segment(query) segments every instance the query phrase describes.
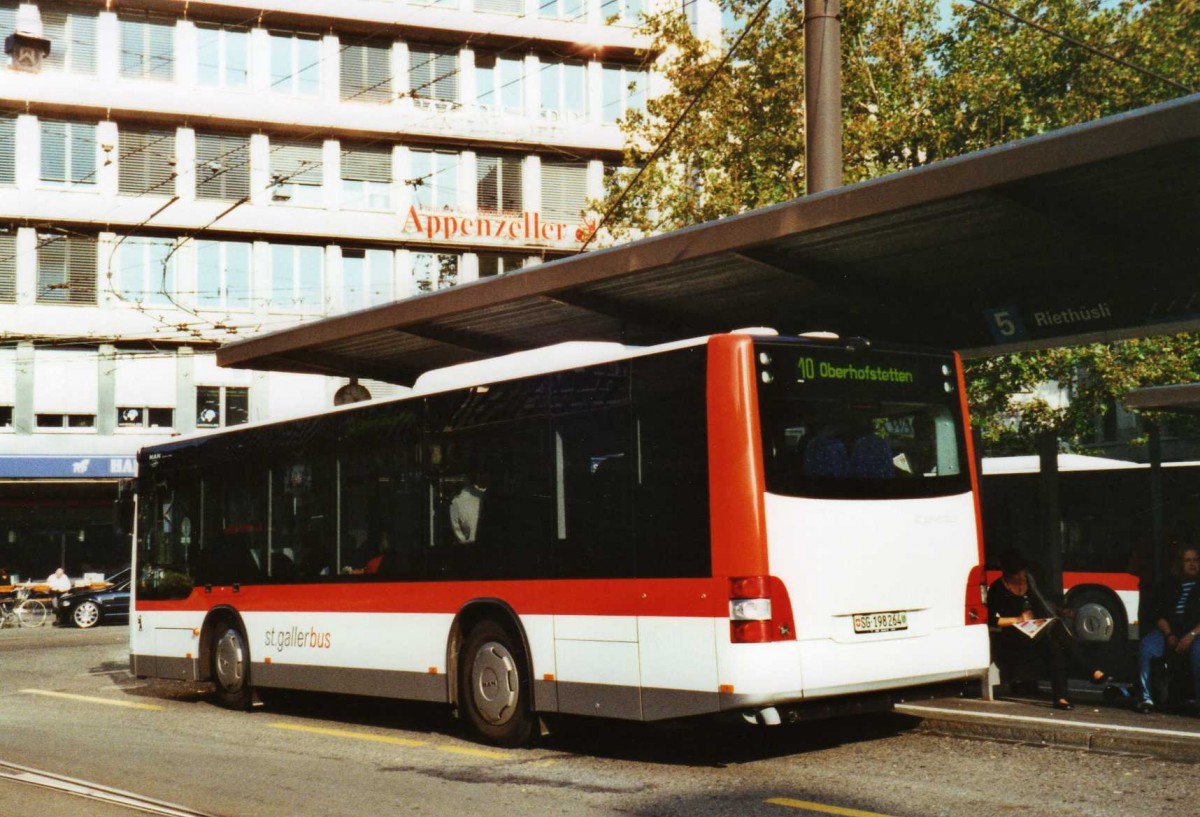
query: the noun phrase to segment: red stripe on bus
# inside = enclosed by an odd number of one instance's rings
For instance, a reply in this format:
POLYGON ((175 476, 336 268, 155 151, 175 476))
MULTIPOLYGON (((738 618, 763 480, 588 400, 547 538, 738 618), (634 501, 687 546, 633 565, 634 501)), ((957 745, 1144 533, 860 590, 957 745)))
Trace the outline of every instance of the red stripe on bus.
POLYGON ((971 428, 968 396, 961 358, 958 352, 954 352, 955 373, 959 396, 970 482, 974 505, 977 542, 978 565, 984 565, 984 538, 980 491, 980 477, 978 470, 973 435, 971 428))
POLYGON ((456 614, 467 602, 478 599, 502 600, 523 615, 656 616, 722 618, 729 617, 727 579, 705 578, 701 579, 628 579, 420 582, 404 583, 362 582, 292 585, 243 585, 236 593, 231 586, 213 587, 211 592, 197 587, 187 599, 166 601, 137 600, 138 611, 205 611, 217 605, 229 605, 242 612, 353 613, 413 613, 456 614))
POLYGON ((1088 584, 1101 585, 1115 590, 1128 591, 1138 591, 1139 578, 1135 574, 1126 573, 1089 572, 1063 572, 1064 590, 1069 590, 1077 586, 1088 584))
POLYGON ((708 381, 706 389, 707 421, 709 437, 709 484, 713 574, 735 576, 765 575, 769 573, 766 552, 765 484, 757 396, 753 339, 745 335, 721 335, 710 338, 708 348, 708 381))

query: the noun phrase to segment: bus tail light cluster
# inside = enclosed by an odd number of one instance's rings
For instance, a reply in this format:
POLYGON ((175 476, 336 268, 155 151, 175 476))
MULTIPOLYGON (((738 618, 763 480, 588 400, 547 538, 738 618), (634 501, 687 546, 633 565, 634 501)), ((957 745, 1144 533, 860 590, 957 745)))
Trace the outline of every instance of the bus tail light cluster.
POLYGON ((965 624, 986 624, 988 617, 986 602, 987 589, 983 565, 976 565, 969 573, 966 589, 965 606, 965 624))
POLYGON ((790 640, 795 640, 794 627, 790 602, 785 586, 778 578, 770 576, 731 577, 729 585, 729 603, 730 635, 732 643, 763 643, 790 640))

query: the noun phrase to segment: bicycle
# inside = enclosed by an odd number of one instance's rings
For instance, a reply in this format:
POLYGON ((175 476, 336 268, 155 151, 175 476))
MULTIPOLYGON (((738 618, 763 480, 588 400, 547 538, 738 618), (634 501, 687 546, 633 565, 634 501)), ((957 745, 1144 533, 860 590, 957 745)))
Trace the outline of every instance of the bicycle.
POLYGON ((39 599, 30 598, 27 590, 18 590, 10 599, 0 602, 0 628, 9 626, 16 627, 39 627, 45 625, 49 619, 50 614, 45 602, 39 599))

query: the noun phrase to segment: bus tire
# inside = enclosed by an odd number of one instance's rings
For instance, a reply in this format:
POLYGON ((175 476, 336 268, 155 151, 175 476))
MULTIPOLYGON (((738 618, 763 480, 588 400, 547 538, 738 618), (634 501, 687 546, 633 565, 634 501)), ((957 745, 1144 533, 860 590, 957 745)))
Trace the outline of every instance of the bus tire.
POLYGON ((1104 590, 1089 589, 1072 596, 1069 605, 1075 612, 1074 619, 1074 630, 1077 640, 1087 643, 1123 643, 1127 638, 1127 627, 1124 614, 1118 599, 1104 590))
POLYGON ((527 744, 533 735, 534 721, 530 704, 530 686, 527 666, 518 640, 492 619, 483 619, 471 629, 464 645, 459 663, 459 708, 470 732, 481 741, 500 746, 513 747, 527 744))
POLYGON ((211 653, 212 657, 212 677, 215 684, 217 701, 224 707, 237 710, 249 710, 252 700, 252 688, 250 682, 250 657, 246 638, 240 624, 225 619, 214 627, 211 653))

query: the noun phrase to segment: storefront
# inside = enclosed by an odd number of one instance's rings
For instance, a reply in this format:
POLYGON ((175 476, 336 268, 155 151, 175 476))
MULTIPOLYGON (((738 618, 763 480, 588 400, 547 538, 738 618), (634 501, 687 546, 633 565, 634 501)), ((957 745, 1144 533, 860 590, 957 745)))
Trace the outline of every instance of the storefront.
POLYGON ((135 460, 128 455, 94 456, 0 456, 0 566, 16 580, 43 579, 60 566, 71 576, 77 578, 89 573, 111 574, 128 565, 130 557, 128 538, 116 534, 113 524, 118 481, 134 476, 135 460))

